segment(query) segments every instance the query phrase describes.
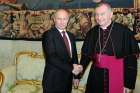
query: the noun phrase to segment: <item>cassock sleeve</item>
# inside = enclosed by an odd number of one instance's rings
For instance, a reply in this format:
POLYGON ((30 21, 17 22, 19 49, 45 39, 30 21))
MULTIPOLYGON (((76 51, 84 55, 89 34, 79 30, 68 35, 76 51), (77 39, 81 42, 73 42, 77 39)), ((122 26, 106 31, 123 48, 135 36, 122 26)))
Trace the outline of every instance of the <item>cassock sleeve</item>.
POLYGON ((94 30, 94 28, 89 31, 88 32, 86 35, 86 37, 83 44, 81 51, 81 57, 80 64, 84 66, 83 67, 84 71, 82 72, 84 72, 89 63, 93 58, 94 48, 94 44, 95 46, 96 41, 94 37, 96 36, 96 34, 92 32, 96 32, 94 30))
POLYGON ((134 89, 135 87, 136 80, 137 74, 137 58, 136 56, 139 52, 138 41, 136 41, 134 37, 135 33, 132 31, 126 28, 127 30, 123 33, 125 33, 124 36, 125 36, 124 39, 125 40, 124 43, 124 49, 128 49, 126 50, 125 51, 126 55, 124 59, 124 83, 125 87, 129 88, 130 89, 134 89))
POLYGON ((136 39, 134 38, 134 33, 130 29, 126 28, 125 27, 123 28, 124 30, 123 29, 124 37, 123 37, 123 49, 124 49, 124 54, 125 56, 128 56, 128 55, 138 54, 140 51, 139 52, 138 41, 136 41, 136 39), (126 29, 126 30, 125 30, 126 29))

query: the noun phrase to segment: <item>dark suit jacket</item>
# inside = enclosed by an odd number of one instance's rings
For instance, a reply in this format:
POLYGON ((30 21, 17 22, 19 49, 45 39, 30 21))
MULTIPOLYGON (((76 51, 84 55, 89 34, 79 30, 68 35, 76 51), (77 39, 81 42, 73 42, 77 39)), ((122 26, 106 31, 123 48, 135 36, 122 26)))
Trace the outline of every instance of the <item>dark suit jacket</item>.
POLYGON ((78 62, 76 47, 75 40, 74 36, 69 32, 67 32, 71 42, 72 54, 72 59, 69 55, 66 49, 66 47, 60 32, 55 28, 53 28, 48 31, 47 31, 43 34, 42 43, 44 54, 45 54, 46 64, 44 72, 42 84, 43 86, 43 93, 71 93, 72 83, 72 79, 73 75, 72 74, 73 64, 77 64, 78 62))

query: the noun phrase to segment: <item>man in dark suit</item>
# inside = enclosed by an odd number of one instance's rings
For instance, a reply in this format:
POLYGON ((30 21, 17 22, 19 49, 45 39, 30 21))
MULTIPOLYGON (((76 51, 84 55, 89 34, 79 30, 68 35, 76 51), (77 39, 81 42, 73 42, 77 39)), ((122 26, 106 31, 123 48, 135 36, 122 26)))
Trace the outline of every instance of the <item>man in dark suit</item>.
POLYGON ((79 64, 78 66, 78 61, 76 48, 75 39, 73 35, 69 32, 66 31, 67 24, 69 19, 69 12, 63 9, 58 9, 60 10, 57 10, 54 16, 54 19, 55 27, 51 28, 50 30, 45 32, 43 35, 42 42, 43 50, 45 55, 46 65, 44 71, 43 79, 42 83, 43 87, 43 93, 71 93, 72 87, 72 81, 73 77, 77 75, 80 72, 81 68, 79 64), (65 42, 64 36, 67 40, 65 42))

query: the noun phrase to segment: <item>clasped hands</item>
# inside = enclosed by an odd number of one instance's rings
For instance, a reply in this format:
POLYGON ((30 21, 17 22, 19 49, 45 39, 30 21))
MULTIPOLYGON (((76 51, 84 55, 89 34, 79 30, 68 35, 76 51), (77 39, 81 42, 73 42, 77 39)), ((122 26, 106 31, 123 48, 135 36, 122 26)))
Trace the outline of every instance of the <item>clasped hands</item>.
POLYGON ((75 76, 76 75, 80 74, 83 70, 83 66, 78 64, 73 64, 73 68, 72 72, 75 76))

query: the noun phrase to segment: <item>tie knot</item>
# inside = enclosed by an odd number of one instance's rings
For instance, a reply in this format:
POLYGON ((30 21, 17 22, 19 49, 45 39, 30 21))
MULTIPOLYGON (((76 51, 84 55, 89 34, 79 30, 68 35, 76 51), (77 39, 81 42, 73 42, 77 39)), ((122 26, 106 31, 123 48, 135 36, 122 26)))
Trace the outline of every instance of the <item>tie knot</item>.
POLYGON ((66 34, 65 33, 67 32, 63 31, 62 30, 62 35, 65 36, 66 34))
POLYGON ((65 34, 65 31, 62 31, 62 34, 65 34))

